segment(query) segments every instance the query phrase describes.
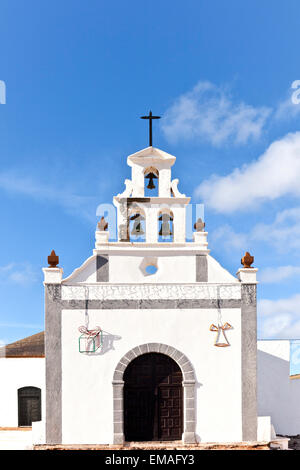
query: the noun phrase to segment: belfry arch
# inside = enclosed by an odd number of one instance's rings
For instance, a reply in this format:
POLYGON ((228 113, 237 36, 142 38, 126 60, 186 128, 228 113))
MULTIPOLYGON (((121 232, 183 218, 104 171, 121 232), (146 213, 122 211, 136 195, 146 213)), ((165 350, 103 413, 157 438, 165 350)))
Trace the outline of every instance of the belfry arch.
POLYGON ((147 343, 136 347, 127 352, 119 361, 115 369, 112 382, 113 388, 113 444, 121 444, 125 442, 124 427, 124 374, 127 367, 133 360, 142 355, 149 353, 160 353, 170 357, 177 363, 181 370, 183 379, 182 383, 183 389, 183 432, 182 439, 184 443, 195 443, 196 410, 195 403, 195 390, 196 380, 194 370, 192 365, 188 358, 181 352, 174 347, 159 343, 147 343))
POLYGON ((138 241, 146 241, 146 217, 144 209, 136 205, 134 205, 129 208, 128 213, 128 230, 129 240, 137 242, 138 241))
POLYGON ((158 241, 161 242, 167 241, 169 242, 173 242, 174 240, 174 224, 173 226, 174 217, 173 212, 168 208, 163 208, 159 210, 158 217, 158 241))
POLYGON ((159 195, 159 171, 156 167, 150 166, 144 170, 144 174, 145 182, 144 186, 145 196, 150 196, 154 197, 159 195))

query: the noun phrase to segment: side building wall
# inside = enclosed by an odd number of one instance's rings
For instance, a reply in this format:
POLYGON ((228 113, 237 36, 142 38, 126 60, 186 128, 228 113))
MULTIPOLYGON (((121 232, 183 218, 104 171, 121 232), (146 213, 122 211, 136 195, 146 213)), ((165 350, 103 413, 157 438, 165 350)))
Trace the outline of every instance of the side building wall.
POLYGON ((0 394, 0 427, 18 427, 18 389, 29 386, 37 387, 41 389, 42 415, 43 420, 45 416, 45 362, 44 358, 8 358, 2 357, 0 360, 0 375, 1 379, 0 394))
POLYGON ((258 411, 260 416, 271 416, 271 421, 275 429, 276 434, 293 436, 300 434, 300 379, 290 379, 290 341, 286 340, 260 340, 258 344, 258 411))

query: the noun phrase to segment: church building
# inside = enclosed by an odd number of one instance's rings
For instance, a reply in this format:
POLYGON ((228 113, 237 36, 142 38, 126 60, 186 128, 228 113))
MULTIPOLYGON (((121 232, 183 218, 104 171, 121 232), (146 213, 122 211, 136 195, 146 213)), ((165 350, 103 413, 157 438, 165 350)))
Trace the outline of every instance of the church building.
POLYGON ((63 271, 54 252, 49 258, 50 267, 44 268, 45 304, 45 415, 42 419, 46 444, 121 444, 127 441, 181 441, 188 444, 199 442, 236 442, 257 440, 257 404, 256 271, 249 253, 243 259, 243 265, 235 278, 210 255, 204 223, 196 220, 193 241, 186 242, 186 211, 191 199, 178 189, 179 181, 171 175, 176 158, 152 145, 128 157, 127 162, 131 170, 131 179, 125 181, 125 190, 113 198, 117 213, 118 241, 110 241, 109 228, 104 218, 97 225, 95 247, 90 257, 68 277, 63 278, 63 271))

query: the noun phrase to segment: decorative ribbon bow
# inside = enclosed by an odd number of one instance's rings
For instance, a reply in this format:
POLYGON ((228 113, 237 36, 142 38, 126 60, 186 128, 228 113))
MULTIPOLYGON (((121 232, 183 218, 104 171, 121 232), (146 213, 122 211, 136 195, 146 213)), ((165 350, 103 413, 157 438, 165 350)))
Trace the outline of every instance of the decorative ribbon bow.
POLYGON ((220 324, 217 326, 213 324, 210 327, 210 331, 217 332, 216 340, 215 341, 214 345, 218 347, 226 347, 230 346, 230 344, 226 336, 226 335, 225 331, 233 328, 227 321, 224 325, 220 324), (221 334, 222 332, 225 342, 221 342, 220 339, 221 334))
POLYGON ((220 329, 225 330, 232 329, 232 326, 228 323, 227 322, 223 325, 219 325, 217 326, 213 324, 210 327, 210 331, 219 331, 220 329))
POLYGON ((94 327, 96 328, 91 330, 87 329, 85 326, 80 326, 78 329, 80 333, 85 334, 90 337, 92 337, 96 336, 101 332, 101 328, 98 326, 94 327))

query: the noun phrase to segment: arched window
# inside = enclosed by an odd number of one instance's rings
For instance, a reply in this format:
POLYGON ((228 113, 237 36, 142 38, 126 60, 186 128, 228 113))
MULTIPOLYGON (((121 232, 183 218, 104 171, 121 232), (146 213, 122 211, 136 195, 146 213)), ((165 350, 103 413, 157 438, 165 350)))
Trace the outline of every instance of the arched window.
POLYGON ((144 211, 138 207, 132 207, 132 208, 129 213, 129 235, 130 241, 135 242, 145 242, 146 238, 146 227, 144 211))
POLYGON ((160 211, 158 219, 158 241, 161 242, 172 242, 173 240, 174 233, 173 220, 173 213, 167 209, 162 210, 164 211, 160 211))
POLYGON ((41 389, 36 387, 29 387, 31 386, 18 389, 18 426, 32 426, 32 422, 41 420, 41 389))
POLYGON ((144 186, 145 188, 145 193, 144 193, 146 197, 158 197, 159 193, 158 189, 159 185, 158 182, 159 176, 159 172, 156 168, 152 167, 148 167, 144 172, 145 182, 144 186))

